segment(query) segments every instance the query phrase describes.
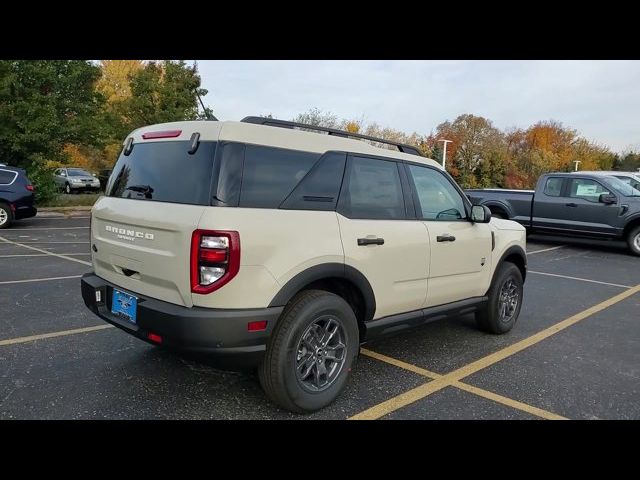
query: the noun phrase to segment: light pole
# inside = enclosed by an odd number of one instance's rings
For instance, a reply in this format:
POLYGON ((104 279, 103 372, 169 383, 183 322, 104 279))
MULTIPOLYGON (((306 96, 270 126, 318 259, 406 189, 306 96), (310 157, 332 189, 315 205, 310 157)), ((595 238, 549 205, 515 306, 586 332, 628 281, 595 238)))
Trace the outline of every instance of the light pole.
POLYGON ((578 160, 572 162, 575 163, 575 171, 578 171, 578 165, 582 162, 578 160))
POLYGON ((452 141, 450 140, 441 139, 438 141, 440 141, 444 142, 443 157, 442 163, 443 169, 444 170, 446 171, 446 159, 447 143, 452 143, 452 141))

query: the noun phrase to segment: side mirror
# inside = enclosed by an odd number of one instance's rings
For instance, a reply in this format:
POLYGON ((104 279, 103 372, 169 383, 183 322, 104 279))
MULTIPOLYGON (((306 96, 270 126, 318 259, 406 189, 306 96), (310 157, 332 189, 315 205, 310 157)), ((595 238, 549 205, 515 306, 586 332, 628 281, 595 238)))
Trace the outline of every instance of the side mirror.
POLYGON ((471 220, 475 223, 489 223, 492 215, 490 210, 487 206, 483 205, 473 205, 471 213, 471 220))
POLYGON ((599 202, 602 203, 609 205, 610 204, 614 204, 618 201, 617 200, 616 196, 611 194, 605 193, 604 193, 599 196, 599 202))

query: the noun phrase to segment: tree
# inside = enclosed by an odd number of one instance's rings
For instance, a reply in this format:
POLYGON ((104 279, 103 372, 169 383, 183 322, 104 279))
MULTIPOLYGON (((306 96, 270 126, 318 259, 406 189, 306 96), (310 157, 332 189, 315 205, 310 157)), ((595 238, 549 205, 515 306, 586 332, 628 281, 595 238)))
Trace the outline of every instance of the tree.
POLYGON ((96 85, 96 89, 104 96, 108 106, 113 106, 131 97, 131 92, 130 81, 131 77, 145 67, 141 60, 101 60, 101 76, 96 85))
POLYGON ((198 110, 198 94, 202 96, 207 95, 207 90, 201 87, 201 79, 197 71, 197 66, 190 67, 183 61, 164 61, 159 63, 155 62, 150 62, 130 77, 131 96, 122 102, 123 121, 128 131, 151 124, 187 120, 194 120, 202 117, 198 110))
POLYGON ((309 125, 331 128, 338 128, 339 123, 337 116, 329 112, 324 112, 318 108, 314 107, 308 111, 297 115, 292 121, 309 125))
POLYGON ((31 170, 43 165, 46 160, 65 160, 64 145, 71 143, 81 145, 96 145, 103 140, 104 132, 96 119, 105 100, 94 88, 100 74, 99 68, 86 61, 0 61, 0 161, 31 170))

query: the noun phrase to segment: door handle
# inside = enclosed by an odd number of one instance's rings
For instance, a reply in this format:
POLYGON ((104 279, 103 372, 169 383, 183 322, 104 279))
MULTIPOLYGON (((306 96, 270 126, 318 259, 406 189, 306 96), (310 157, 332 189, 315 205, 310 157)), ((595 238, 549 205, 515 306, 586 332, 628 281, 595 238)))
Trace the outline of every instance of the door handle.
POLYGON ((375 245, 383 245, 384 243, 384 239, 382 238, 358 238, 357 241, 358 246, 375 245))
POLYGON ((574 208, 578 206, 576 203, 568 203, 564 205, 568 206, 566 207, 570 207, 574 208))
POLYGON ((437 242, 452 242, 456 240, 455 236, 448 234, 443 234, 445 235, 441 235, 437 236, 437 242))

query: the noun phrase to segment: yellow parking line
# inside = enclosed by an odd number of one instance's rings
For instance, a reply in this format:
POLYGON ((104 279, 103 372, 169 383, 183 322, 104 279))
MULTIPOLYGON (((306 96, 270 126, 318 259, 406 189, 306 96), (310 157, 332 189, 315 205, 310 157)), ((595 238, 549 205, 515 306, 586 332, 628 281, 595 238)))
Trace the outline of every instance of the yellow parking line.
MULTIPOLYGON (((550 419, 557 420, 566 418, 556 414, 524 403, 462 382, 456 381, 447 386, 452 386, 487 399, 491 400, 545 419, 550 419)), ((403 361, 363 348, 359 351, 364 355, 421 375, 431 379, 438 379, 443 377, 443 375, 433 372, 403 361)))
POLYGON ((466 377, 471 375, 534 345, 551 336, 631 296, 640 291, 640 284, 572 316, 533 335, 478 360, 453 371, 428 383, 415 388, 379 404, 351 417, 351 419, 377 419, 427 396, 466 377))
POLYGON ((113 325, 106 324, 102 325, 55 332, 43 334, 28 336, 4 340, 0 340, 0 346, 12 345, 17 344, 35 341, 38 340, 58 337, 71 335, 92 332, 105 329, 114 328, 113 325))

